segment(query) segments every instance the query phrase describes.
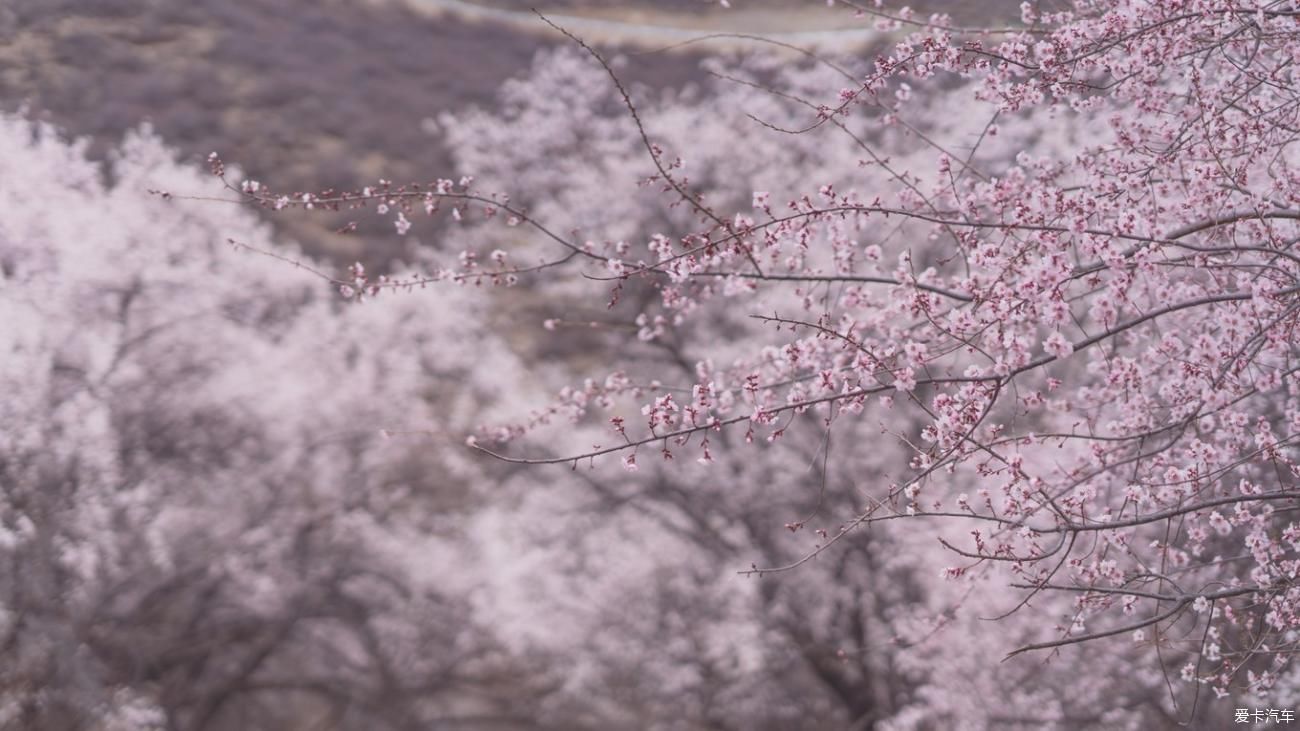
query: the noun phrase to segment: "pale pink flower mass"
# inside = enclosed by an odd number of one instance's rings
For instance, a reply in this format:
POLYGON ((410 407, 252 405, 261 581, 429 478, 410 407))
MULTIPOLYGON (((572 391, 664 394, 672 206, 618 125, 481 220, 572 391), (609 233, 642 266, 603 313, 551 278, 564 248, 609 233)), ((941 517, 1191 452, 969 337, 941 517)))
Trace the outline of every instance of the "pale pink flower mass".
POLYGON ((1300 235, 1300 29, 1292 2, 1026 2, 999 23, 864 3, 720 10, 710 22, 780 17, 873 33, 869 51, 797 50, 798 33, 739 56, 688 49, 692 82, 674 90, 639 80, 664 54, 629 55, 558 17, 526 18, 565 43, 484 96, 491 106, 449 108, 434 121, 449 166, 413 181, 304 192, 202 156, 206 179, 145 138, 130 138, 105 176, 74 147, 16 120, 0 124, 0 356, 0 554, 12 568, 0 569, 0 637, 19 649, 0 674, 0 725, 46 712, 40 683, 83 689, 77 719, 97 708, 195 729, 235 718, 228 694, 284 693, 347 728, 428 727, 477 714, 526 727, 1119 729, 1227 727, 1234 709, 1300 697, 1300 235), (315 260, 277 239, 320 219, 348 242, 315 260), (209 666, 165 642, 213 631, 234 649, 209 666), (167 632, 129 634, 121 627, 155 610, 167 632), (369 231, 402 238, 385 252, 369 231), (254 211, 286 226, 260 229, 254 211))

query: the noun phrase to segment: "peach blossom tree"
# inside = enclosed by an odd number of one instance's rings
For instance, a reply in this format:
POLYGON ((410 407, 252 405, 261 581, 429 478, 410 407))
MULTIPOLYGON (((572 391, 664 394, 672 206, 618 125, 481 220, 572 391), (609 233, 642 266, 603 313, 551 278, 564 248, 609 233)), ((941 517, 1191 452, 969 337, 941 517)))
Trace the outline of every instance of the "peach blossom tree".
POLYGON ((210 165, 244 201, 271 209, 371 209, 417 237, 426 217, 443 217, 439 245, 418 275, 374 277, 357 265, 345 275, 323 275, 349 299, 437 284, 519 287, 570 308, 534 323, 547 338, 582 337, 587 330, 627 332, 637 344, 603 351, 610 361, 525 416, 479 430, 469 445, 500 461, 581 469, 609 460, 638 475, 652 462, 712 469, 720 489, 761 492, 763 476, 723 468, 751 451, 828 439, 850 485, 812 544, 785 560, 739 567, 754 578, 813 570, 871 536, 904 533, 943 548, 948 594, 979 590, 1017 630, 1000 652, 1052 660, 1093 644, 1151 658, 1186 715, 1206 696, 1266 695, 1288 672, 1300 628, 1296 442, 1300 397, 1293 364, 1300 291, 1300 181, 1294 147, 1300 116, 1294 66, 1300 48, 1297 10, 1286 2, 1082 0, 1053 13, 1026 2, 1020 24, 1002 29, 957 29, 947 18, 853 6, 889 40, 867 69, 816 59, 819 72, 779 86, 765 73, 714 71, 754 93, 738 111, 728 96, 683 97, 665 115, 638 103, 613 62, 575 38, 624 115, 617 120, 582 111, 578 86, 539 85, 498 127, 445 120, 453 138, 487 140, 466 153, 467 170, 425 183, 293 194, 227 178, 219 158, 210 165), (617 179, 639 180, 639 191, 614 190, 617 179))

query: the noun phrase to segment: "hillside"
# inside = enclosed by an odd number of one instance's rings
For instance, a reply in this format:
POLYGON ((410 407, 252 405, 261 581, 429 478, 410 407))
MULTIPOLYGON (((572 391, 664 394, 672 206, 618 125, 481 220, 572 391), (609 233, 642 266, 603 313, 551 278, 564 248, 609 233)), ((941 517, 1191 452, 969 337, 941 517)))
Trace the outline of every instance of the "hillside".
MULTIPOLYGON (((19 110, 49 121, 73 136, 90 138, 92 155, 101 156, 132 129, 148 122, 186 161, 199 162, 214 149, 255 177, 289 189, 360 186, 378 179, 423 180, 452 174, 450 158, 432 120, 443 111, 474 105, 490 106, 502 81, 526 72, 536 52, 564 41, 538 21, 519 0, 420 0, 287 2, 283 0, 192 0, 183 4, 152 0, 12 0, 0 7, 0 110, 19 110)), ((840 7, 769 0, 736 1, 732 11, 702 0, 642 1, 552 0, 541 9, 569 21, 586 38, 617 53, 622 43, 664 47, 701 34, 723 31, 845 33, 844 39, 860 42, 867 26, 840 7)), ((361 257, 377 265, 400 253, 402 245, 390 231, 363 226, 358 237, 331 233, 344 219, 278 217, 274 223, 314 251, 343 261, 361 257)), ((672 88, 700 78, 700 55, 720 48, 694 45, 667 53, 639 54, 621 70, 630 83, 672 88)), ((1009 2, 994 0, 977 5, 1009 18, 1009 2)), ((732 51, 753 44, 731 42, 732 51)))
MULTIPOLYGON (((71 135, 89 137, 92 154, 103 156, 127 131, 147 122, 187 160, 198 162, 214 149, 256 178, 272 179, 285 188, 361 185, 379 178, 421 180, 451 173, 449 158, 428 120, 445 110, 490 103, 501 81, 526 71, 536 51, 556 43, 553 39, 453 17, 432 17, 413 12, 400 4, 360 4, 338 0, 297 4, 274 0, 196 0, 182 4, 142 0, 16 0, 0 7, 0 107, 51 121, 71 135)), ((318 217, 304 222, 285 217, 276 221, 313 249, 348 259, 359 255, 359 242, 327 232, 332 224, 318 217)), ((627 70, 630 79, 658 84, 680 84, 697 74, 695 57, 674 53, 627 70)), ((382 261, 398 244, 386 232, 373 232, 366 256, 382 261)))

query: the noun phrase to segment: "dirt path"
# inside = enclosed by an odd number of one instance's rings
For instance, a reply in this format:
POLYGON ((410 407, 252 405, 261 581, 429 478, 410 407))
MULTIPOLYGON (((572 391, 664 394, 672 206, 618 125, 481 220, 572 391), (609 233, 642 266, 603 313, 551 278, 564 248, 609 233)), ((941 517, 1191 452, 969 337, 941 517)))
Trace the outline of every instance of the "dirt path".
MULTIPOLYGON (((578 14, 571 10, 560 10, 546 15, 555 23, 586 39, 603 44, 661 47, 722 33, 759 35, 772 40, 795 45, 850 50, 869 44, 882 35, 863 20, 861 27, 842 27, 852 17, 843 11, 806 6, 797 10, 762 8, 716 12, 675 13, 652 10, 612 10, 593 8, 578 14)), ((449 13, 468 20, 498 23, 526 32, 551 32, 536 15, 529 11, 493 7, 463 0, 404 0, 409 6, 421 12, 439 15, 449 13)), ((739 39, 712 38, 699 42, 725 46, 737 46, 747 42, 739 39)))

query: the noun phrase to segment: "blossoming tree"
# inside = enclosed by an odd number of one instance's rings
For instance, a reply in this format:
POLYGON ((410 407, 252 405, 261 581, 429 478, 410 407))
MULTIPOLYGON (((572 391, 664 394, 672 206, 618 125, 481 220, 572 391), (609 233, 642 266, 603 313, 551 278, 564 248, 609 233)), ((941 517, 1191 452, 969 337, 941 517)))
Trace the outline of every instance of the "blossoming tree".
MULTIPOLYGON (((893 39, 869 70, 846 71, 837 94, 773 86, 759 74, 736 82, 770 90, 773 100, 730 128, 745 148, 698 166, 680 138, 675 148, 623 86, 609 60, 583 45, 624 108, 623 138, 641 147, 642 184, 662 201, 659 215, 634 214, 602 193, 611 171, 564 146, 617 155, 625 148, 610 135, 557 137, 554 127, 505 126, 508 136, 480 149, 510 162, 506 145, 555 150, 542 166, 400 186, 384 183, 358 191, 283 194, 250 182, 238 188, 248 202, 272 208, 375 208, 404 232, 428 214, 473 230, 460 256, 413 278, 371 278, 358 268, 334 282, 353 298, 435 282, 534 287, 557 295, 593 294, 629 331, 681 361, 687 376, 657 376, 635 357, 562 392, 554 403, 514 422, 482 430, 471 446, 509 463, 585 466, 610 459, 637 473, 650 462, 704 462, 810 432, 840 446, 823 452, 853 468, 853 490, 812 546, 785 563, 748 566, 754 577, 811 570, 868 536, 900 532, 944 547, 949 592, 999 582, 1002 620, 1019 628, 1003 652, 1050 661, 1089 646, 1123 646, 1167 675, 1169 718, 1190 718, 1214 696, 1268 693, 1286 675, 1300 629, 1296 441, 1300 407, 1294 360, 1300 287, 1300 184, 1294 141, 1300 117, 1294 67, 1300 48, 1297 10, 1287 2, 1080 0, 1056 13, 1026 3, 1021 25, 1002 29, 960 29, 946 19, 857 7, 893 39), (847 139, 854 171, 828 166, 811 180, 781 151, 847 139), (890 448, 907 454, 896 467, 863 467, 890 448), (561 426, 603 422, 603 436, 561 426)), ((539 324, 557 336, 597 318, 560 316, 539 324)), ((701 118, 719 113, 707 96, 694 106, 701 118)))
POLYGON ((398 434, 386 440, 379 429, 404 427, 383 405, 394 400, 427 432, 439 383, 459 386, 437 400, 440 413, 456 412, 476 390, 466 354, 443 346, 474 321, 473 307, 447 291, 439 299, 456 318, 430 318, 423 303, 393 299, 388 308, 341 308, 306 276, 287 275, 278 262, 233 255, 224 237, 266 245, 267 231, 252 215, 219 209, 181 210, 144 192, 151 185, 201 190, 216 187, 149 136, 133 136, 111 168, 114 182, 52 130, 9 118, 0 120, 0 196, 8 213, 0 224, 0 622, 0 729, 170 729, 409 728, 456 722, 506 725, 530 722, 547 676, 531 659, 510 654, 472 607, 473 554, 454 522, 478 503, 469 486, 476 471, 457 451, 417 452, 398 434))

